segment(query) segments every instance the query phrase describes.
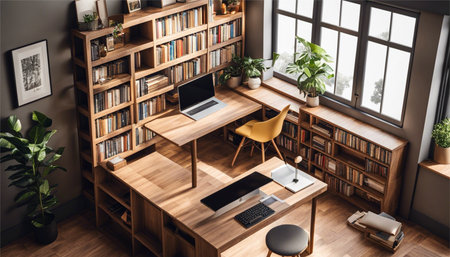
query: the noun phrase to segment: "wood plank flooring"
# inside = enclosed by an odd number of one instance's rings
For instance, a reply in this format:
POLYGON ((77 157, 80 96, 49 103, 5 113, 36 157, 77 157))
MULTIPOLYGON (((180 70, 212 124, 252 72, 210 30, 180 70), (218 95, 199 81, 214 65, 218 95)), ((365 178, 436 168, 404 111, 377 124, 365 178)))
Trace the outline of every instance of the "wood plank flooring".
MULTIPOLYGON (((448 242, 432 234, 418 225, 402 220, 405 234, 405 239, 397 252, 393 254, 364 239, 361 233, 346 225, 346 219, 358 208, 335 196, 328 194, 318 200, 317 208, 314 252, 310 257, 335 256, 339 257, 380 256, 411 257, 427 257, 450 256, 448 242)), ((92 211, 86 211, 58 224, 59 234, 58 239, 50 245, 42 246, 35 243, 31 234, 2 248, 0 253, 1 257, 15 256, 38 256, 130 256, 130 251, 117 238, 101 230, 96 229, 94 217, 92 211)), ((253 157, 249 157, 249 149, 245 149, 239 155, 234 168, 230 166, 231 160, 236 148, 220 140, 215 136, 209 135, 199 140, 199 168, 211 174, 234 177, 261 162, 260 152, 256 150, 253 157), (224 171, 226 175, 219 172, 224 171)), ((224 253, 223 257, 261 257, 266 256, 265 235, 270 228, 279 224, 291 223, 299 225, 308 230, 311 204, 306 204, 279 220, 275 223, 244 240, 234 247, 229 249, 224 253)), ((157 145, 157 151, 183 166, 189 168, 190 164, 190 157, 189 146, 181 148, 163 141, 157 145)), ((270 151, 267 159, 275 155, 270 151)))

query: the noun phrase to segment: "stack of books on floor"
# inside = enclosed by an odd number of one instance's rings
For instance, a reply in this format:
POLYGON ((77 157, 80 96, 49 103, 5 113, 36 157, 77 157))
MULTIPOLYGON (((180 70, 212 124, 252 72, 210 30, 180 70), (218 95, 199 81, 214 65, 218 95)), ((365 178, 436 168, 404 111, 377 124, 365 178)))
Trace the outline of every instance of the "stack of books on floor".
POLYGON ((362 212, 358 211, 348 218, 347 223, 351 226, 365 233, 365 237, 369 240, 378 244, 387 249, 392 251, 396 251, 404 238, 404 233, 402 230, 402 224, 394 219, 395 218, 383 212, 379 214, 376 214, 372 212, 362 212))

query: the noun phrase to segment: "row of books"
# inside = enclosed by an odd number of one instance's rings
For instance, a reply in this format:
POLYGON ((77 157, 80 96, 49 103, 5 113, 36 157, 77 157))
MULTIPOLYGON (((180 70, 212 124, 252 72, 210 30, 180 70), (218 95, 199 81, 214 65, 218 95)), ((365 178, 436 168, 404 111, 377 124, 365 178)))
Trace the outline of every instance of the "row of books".
POLYGON ((314 176, 323 181, 324 179, 324 173, 321 169, 314 167, 313 166, 311 171, 314 175, 314 176))
POLYGON ((294 140, 288 137, 281 134, 276 139, 276 144, 294 153, 297 153, 297 142, 294 140))
POLYGON ((136 52, 135 55, 135 69, 137 70, 142 68, 142 59, 141 55, 145 55, 140 53, 142 52, 136 52))
POLYGON ((127 132, 127 133, 120 135, 97 144, 97 149, 98 157, 100 162, 107 158, 109 158, 120 153, 127 151, 131 149, 131 137, 130 132, 127 132))
POLYGON ((364 175, 364 174, 359 171, 352 168, 342 163, 338 162, 336 168, 335 174, 346 179, 351 182, 355 183, 361 186, 363 185, 364 175))
POLYGON ((300 150, 299 153, 302 157, 304 159, 309 159, 310 155, 310 148, 306 147, 300 146, 300 150))
POLYGON ((135 131, 136 133, 136 144, 139 145, 150 140, 156 136, 156 134, 152 131, 148 129, 145 127, 137 127, 135 131))
POLYGON ((156 114, 165 110, 166 108, 165 94, 158 96, 142 102, 138 104, 138 120, 142 120, 152 115, 156 114))
POLYGON ((300 131, 300 141, 304 143, 305 143, 310 140, 310 132, 308 130, 302 129, 300 131))
POLYGON ((327 174, 325 174, 325 181, 328 185, 328 188, 334 191, 345 195, 349 197, 353 195, 355 191, 355 188, 351 185, 333 176, 331 176, 327 174))
POLYGON ((237 42, 237 43, 218 49, 214 51, 210 52, 210 68, 213 68, 222 64, 230 62, 232 60, 232 56, 236 55, 240 55, 241 51, 241 42, 237 42))
POLYGON ((388 168, 373 161, 368 159, 366 159, 366 166, 365 168, 367 172, 372 173, 385 177, 387 177, 388 169, 388 168))
POLYGON ((131 94, 130 85, 128 84, 124 84, 115 88, 95 94, 94 97, 94 113, 98 113, 99 112, 113 107, 123 103, 128 102, 131 100, 131 94))
POLYGON ((297 125, 285 120, 283 123, 282 131, 292 137, 297 138, 298 127, 297 125))
POLYGON ((242 32, 242 23, 241 19, 237 19, 228 23, 217 26, 210 29, 210 44, 213 45, 223 42, 224 42, 233 38, 240 36, 242 32))
POLYGON ((364 180, 364 185, 369 187, 381 193, 385 193, 384 192, 385 185, 374 180, 368 177, 365 177, 364 180))
POLYGON ((333 173, 335 173, 336 169, 336 161, 321 153, 315 153, 314 156, 314 162, 318 165, 325 168, 325 169, 330 171, 333 173))
POLYGON ((195 34, 189 35, 180 39, 174 40, 156 47, 156 65, 159 65, 183 56, 189 54, 202 50, 206 48, 206 34, 204 30, 195 34))
POLYGON ((331 141, 325 139, 319 136, 313 136, 312 141, 312 146, 313 146, 320 150, 329 154, 331 154, 332 150, 332 146, 331 141))
POLYGON ((224 73, 224 70, 220 70, 212 73, 213 75, 213 82, 215 87, 218 86, 219 86, 220 80, 219 81, 220 76, 224 73))
POLYGON ((156 38, 158 39, 170 35, 181 32, 187 29, 195 27, 200 26, 206 23, 204 17, 203 6, 198 8, 192 9, 164 17, 156 20, 156 38))
POLYGON ((336 140, 352 148, 369 155, 369 156, 387 164, 391 164, 392 152, 391 152, 372 143, 346 132, 342 130, 337 128, 335 132, 335 140, 336 140))
POLYGON ((327 137, 332 137, 333 132, 333 128, 328 124, 324 122, 320 121, 311 125, 312 129, 313 129, 323 134, 329 136, 327 137))
POLYGON ((107 80, 113 79, 115 77, 114 76, 128 72, 128 63, 127 59, 120 59, 100 66, 93 67, 92 70, 92 74, 93 84, 99 84, 103 83, 107 80))
POLYGON ((131 124, 131 120, 130 111, 128 107, 127 109, 121 110, 95 120, 95 124, 96 134, 97 138, 100 137, 104 136, 111 132, 131 124))
POLYGON ((206 72, 206 55, 203 55, 199 57, 191 60, 169 68, 166 70, 166 74, 170 83, 177 83, 191 78, 198 75, 206 72))
POLYGON ((155 91, 165 87, 169 84, 169 80, 168 77, 161 74, 157 74, 157 75, 148 76, 140 79, 135 80, 136 90, 136 95, 137 97, 141 97, 155 91))

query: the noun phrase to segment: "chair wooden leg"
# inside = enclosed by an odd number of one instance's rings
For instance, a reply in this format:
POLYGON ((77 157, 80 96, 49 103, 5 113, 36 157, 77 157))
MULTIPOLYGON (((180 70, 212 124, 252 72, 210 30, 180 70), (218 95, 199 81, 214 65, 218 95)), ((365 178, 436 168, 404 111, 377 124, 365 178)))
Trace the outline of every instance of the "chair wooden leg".
POLYGON ((232 165, 232 168, 238 155, 244 143, 245 139, 245 137, 243 137, 241 141, 234 157, 232 161, 231 167, 232 165))
POLYGON ((270 257, 272 253, 272 251, 270 249, 266 257, 270 257))
POLYGON ((264 164, 265 160, 265 154, 264 143, 261 143, 262 158, 262 161, 264 164))
POLYGON ((274 140, 272 138, 272 144, 273 144, 275 149, 281 160, 285 160, 284 159, 281 154, 274 140))
POLYGON ((255 146, 255 144, 252 140, 251 152, 250 153, 250 157, 254 156, 253 155, 254 148, 255 146))

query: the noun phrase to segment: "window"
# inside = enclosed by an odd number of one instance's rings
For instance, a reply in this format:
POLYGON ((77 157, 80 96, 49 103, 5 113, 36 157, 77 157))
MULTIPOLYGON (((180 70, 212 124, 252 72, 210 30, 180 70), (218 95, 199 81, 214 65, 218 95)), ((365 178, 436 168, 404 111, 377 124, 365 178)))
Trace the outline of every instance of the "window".
POLYGON ((274 68, 276 76, 294 83, 297 78, 296 74, 286 74, 285 69, 288 63, 293 61, 295 52, 302 52, 296 42, 295 35, 322 46, 334 59, 332 66, 335 71, 335 77, 326 82, 326 96, 397 125, 402 125, 412 58, 417 20, 417 14, 407 11, 374 3, 348 0, 281 0, 274 3, 274 50, 281 55, 274 68))

